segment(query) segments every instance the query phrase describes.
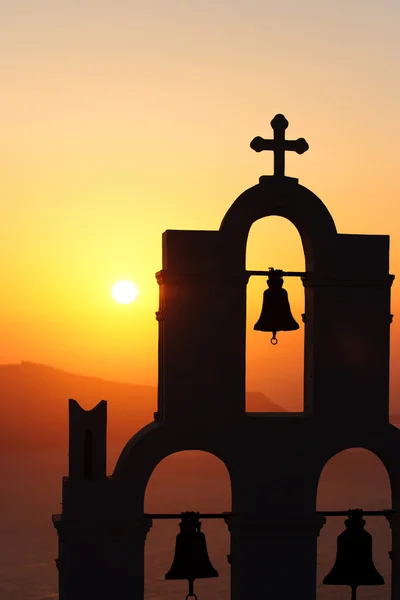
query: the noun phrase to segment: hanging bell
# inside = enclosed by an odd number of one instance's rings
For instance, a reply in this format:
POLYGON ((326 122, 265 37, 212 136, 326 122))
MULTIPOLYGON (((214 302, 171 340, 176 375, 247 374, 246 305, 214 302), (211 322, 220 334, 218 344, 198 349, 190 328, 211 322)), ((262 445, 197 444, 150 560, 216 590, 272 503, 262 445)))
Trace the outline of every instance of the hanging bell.
POLYGON ((264 291, 262 308, 260 316, 258 320, 254 326, 254 330, 269 332, 274 333, 270 341, 274 346, 278 341, 275 334, 279 331, 293 331, 299 329, 299 325, 295 320, 292 315, 289 303, 287 291, 283 289, 283 279, 271 268, 267 281, 268 289, 264 291))
POLYGON ((170 569, 164 577, 168 580, 176 580, 185 579, 189 581, 189 592, 188 596, 193 596, 193 581, 196 579, 218 577, 218 573, 211 564, 208 554, 204 532, 200 532, 201 524, 199 520, 199 513, 193 512, 183 512, 181 515, 180 531, 176 538, 176 544, 175 553, 172 565, 170 569))
POLYGON ((337 539, 337 552, 336 561, 332 569, 329 574, 324 577, 323 584, 332 585, 349 585, 352 589, 352 597, 355 598, 355 591, 358 586, 383 585, 384 581, 383 577, 377 571, 373 563, 372 550, 372 537, 368 532, 364 530, 365 521, 362 517, 362 510, 361 509, 349 510, 348 514, 349 518, 345 521, 346 530, 339 535, 337 539))

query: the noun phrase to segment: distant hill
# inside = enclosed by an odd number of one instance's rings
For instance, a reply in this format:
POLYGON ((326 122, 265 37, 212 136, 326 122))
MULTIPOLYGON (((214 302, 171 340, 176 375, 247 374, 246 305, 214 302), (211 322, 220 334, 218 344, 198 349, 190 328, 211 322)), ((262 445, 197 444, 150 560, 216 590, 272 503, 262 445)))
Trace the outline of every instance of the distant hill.
MULTIPOLYGON (((135 432, 153 419, 153 415, 157 408, 157 387, 130 384, 73 374, 48 366, 27 362, 18 364, 0 365, 0 449, 24 449, 43 447, 66 447, 68 438, 68 399, 73 398, 88 410, 104 398, 108 403, 108 441, 113 442, 123 442, 129 439, 135 432)), ((247 411, 284 412, 283 408, 271 401, 261 393, 251 392, 247 394, 247 411)))

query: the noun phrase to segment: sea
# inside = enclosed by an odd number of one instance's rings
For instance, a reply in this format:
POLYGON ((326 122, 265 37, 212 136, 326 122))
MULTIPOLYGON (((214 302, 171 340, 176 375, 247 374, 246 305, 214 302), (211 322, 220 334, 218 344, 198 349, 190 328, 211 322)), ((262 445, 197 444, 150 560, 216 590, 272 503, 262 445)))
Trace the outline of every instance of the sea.
MULTIPOLYGON (((57 555, 57 535, 51 520, 51 514, 61 512, 61 477, 67 473, 67 451, 40 450, 29 452, 2 452, 0 467, 0 600, 54 600, 58 598, 55 559, 57 555)), ((190 452, 165 459, 155 470, 148 485, 145 508, 146 512, 181 512, 187 510, 206 512, 221 512, 231 510, 228 475, 219 460, 204 453, 196 453, 195 468, 191 462, 190 452)), ((388 477, 384 467, 374 455, 364 450, 354 449, 342 453, 331 460, 323 471, 318 492, 318 510, 346 510, 350 508, 377 510, 391 508, 390 487, 388 477)), ((166 581, 164 577, 172 562, 178 525, 177 521, 154 521, 146 541, 145 566, 145 599, 184 600, 187 593, 187 583, 182 581, 166 581)), ((206 535, 208 549, 211 561, 220 574, 219 578, 196 581, 196 593, 199 600, 228 600, 230 596, 230 567, 227 560, 229 552, 229 534, 223 520, 204 520, 202 529, 206 535)), ((391 534, 389 525, 385 517, 369 517, 365 528, 373 535, 373 556, 375 565, 386 581, 384 586, 359 588, 357 598, 361 600, 390 600, 391 563, 388 553, 391 548, 391 534)), ((335 561, 337 536, 344 528, 344 517, 331 517, 322 530, 318 541, 317 574, 317 596, 319 600, 350 599, 349 587, 327 586, 321 583, 325 574, 329 572, 335 561)), ((111 473, 120 448, 116 446, 109 450, 109 469, 111 473)), ((264 588, 268 596, 268 581, 264 588)))

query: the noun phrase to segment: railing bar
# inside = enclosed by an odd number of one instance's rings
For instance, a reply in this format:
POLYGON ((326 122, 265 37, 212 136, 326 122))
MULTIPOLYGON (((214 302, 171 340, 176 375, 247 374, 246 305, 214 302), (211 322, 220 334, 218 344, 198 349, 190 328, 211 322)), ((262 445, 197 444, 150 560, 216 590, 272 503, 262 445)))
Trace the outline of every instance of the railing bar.
MULTIPOLYGON (((182 519, 182 513, 161 513, 151 514, 145 513, 144 516, 153 519, 182 519)), ((396 511, 391 509, 377 510, 363 510, 361 508, 363 516, 389 516, 395 514, 396 511)), ((222 519, 233 516, 235 514, 228 512, 224 513, 199 513, 199 518, 206 519, 215 519, 222 518, 222 519)), ((340 511, 316 511, 315 515, 322 516, 348 516, 350 510, 344 510, 340 511)))
MULTIPOLYGON (((361 508, 363 516, 383 516, 395 514, 396 511, 391 509, 377 510, 362 510, 361 508)), ((348 516, 349 511, 316 511, 316 514, 320 516, 348 516)))
MULTIPOLYGON (((149 514, 145 513, 144 516, 154 519, 179 519, 182 517, 181 513, 165 513, 149 514)), ((225 518, 232 515, 232 513, 209 513, 199 514, 199 518, 207 518, 212 519, 221 518, 225 518)))
POLYGON ((246 274, 249 276, 268 276, 273 274, 273 273, 277 275, 277 276, 288 277, 306 277, 308 273, 304 272, 296 272, 286 271, 276 270, 272 272, 270 271, 257 271, 259 270, 252 271, 248 271, 247 269, 246 274))

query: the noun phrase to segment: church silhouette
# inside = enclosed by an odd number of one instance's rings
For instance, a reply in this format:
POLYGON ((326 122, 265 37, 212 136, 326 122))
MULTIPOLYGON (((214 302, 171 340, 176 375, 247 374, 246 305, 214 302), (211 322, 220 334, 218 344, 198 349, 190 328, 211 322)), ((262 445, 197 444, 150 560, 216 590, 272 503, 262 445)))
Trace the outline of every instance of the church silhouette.
MULTIPOLYGON (((392 599, 400 600, 400 431, 389 423, 390 295, 393 276, 389 274, 389 236, 340 234, 325 204, 296 179, 285 175, 285 152, 301 154, 309 148, 304 138, 292 141, 284 139, 288 123, 282 114, 272 120, 274 139, 255 138, 250 145, 255 151, 274 151, 274 175, 261 176, 258 183, 240 195, 229 208, 216 231, 165 230, 163 244, 162 269, 156 275, 159 286, 158 408, 153 421, 127 441, 112 476, 106 476, 106 401, 102 401, 89 412, 71 399, 70 410, 69 475, 62 480, 62 515, 52 515, 59 539, 59 600, 144 600, 144 550, 147 533, 157 515, 146 515, 143 509, 146 484, 155 468, 167 456, 186 449, 211 452, 226 465, 231 478, 232 513, 208 516, 225 518, 231 537, 231 600, 259 600, 267 596, 281 600, 315 600, 317 539, 328 514, 316 512, 317 485, 323 467, 332 456, 354 446, 373 451, 387 468, 392 487, 392 510, 372 513, 388 517, 392 531, 392 599), (276 279, 285 277, 285 272, 246 272, 246 245, 249 231, 255 221, 275 214, 291 221, 300 233, 305 255, 305 273, 286 273, 286 276, 300 276, 305 288, 304 413, 245 413, 246 286, 250 277, 268 275, 276 290, 276 279)), ((371 567, 367 584, 365 577, 353 575, 358 571, 351 557, 356 553, 357 539, 370 557, 368 533, 363 529, 363 512, 350 511, 346 531, 356 532, 341 553, 330 583, 351 586, 354 599, 357 585, 381 585, 378 572, 376 577, 371 567)), ((189 595, 200 572, 214 576, 211 565, 193 572, 178 544, 188 549, 194 539, 200 549, 200 519, 208 515, 182 514, 181 537, 177 544, 178 564, 171 571, 174 576, 188 573, 189 595)), ((264 329, 276 336, 269 320, 264 329)))

